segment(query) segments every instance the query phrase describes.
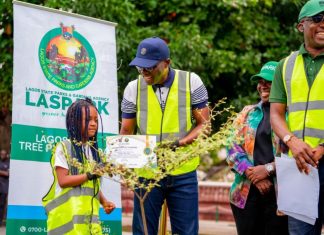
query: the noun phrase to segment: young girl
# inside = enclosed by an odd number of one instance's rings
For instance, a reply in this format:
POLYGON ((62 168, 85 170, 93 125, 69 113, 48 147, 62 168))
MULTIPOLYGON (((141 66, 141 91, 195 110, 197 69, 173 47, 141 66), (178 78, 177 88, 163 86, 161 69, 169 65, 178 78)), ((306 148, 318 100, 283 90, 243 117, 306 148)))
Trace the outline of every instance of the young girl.
POLYGON ((99 203, 101 203, 106 213, 110 213, 115 207, 114 203, 108 201, 104 196, 100 190, 100 181, 97 175, 90 174, 91 162, 95 162, 100 163, 101 161, 98 155, 97 135, 98 125, 98 112, 91 100, 87 99, 81 99, 76 101, 68 108, 66 116, 66 123, 68 139, 57 144, 53 150, 51 161, 51 165, 53 170, 54 181, 48 193, 43 199, 43 204, 48 215, 47 226, 47 230, 48 234, 102 234, 101 227, 99 221, 99 203), (76 167, 77 164, 82 167, 76 167))

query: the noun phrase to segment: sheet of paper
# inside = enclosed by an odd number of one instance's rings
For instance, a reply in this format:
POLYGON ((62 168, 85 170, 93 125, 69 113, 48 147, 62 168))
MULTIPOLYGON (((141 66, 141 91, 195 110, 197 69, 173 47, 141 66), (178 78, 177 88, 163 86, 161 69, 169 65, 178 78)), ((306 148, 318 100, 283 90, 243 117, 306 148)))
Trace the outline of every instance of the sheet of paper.
POLYGON ((106 142, 106 153, 110 159, 113 159, 116 163, 123 164, 129 168, 140 168, 144 166, 149 166, 147 167, 155 168, 157 165, 156 155, 154 151, 153 151, 156 146, 156 136, 140 135, 118 135, 116 136, 111 136, 107 137, 106 142))
POLYGON ((286 155, 282 154, 281 157, 276 157, 275 161, 278 186, 278 196, 277 200, 278 204, 278 209, 287 215, 303 221, 310 224, 314 224, 316 219, 318 216, 319 184, 319 178, 317 169, 309 165, 311 172, 307 175, 304 173, 299 172, 296 164, 295 159, 291 158, 286 155))

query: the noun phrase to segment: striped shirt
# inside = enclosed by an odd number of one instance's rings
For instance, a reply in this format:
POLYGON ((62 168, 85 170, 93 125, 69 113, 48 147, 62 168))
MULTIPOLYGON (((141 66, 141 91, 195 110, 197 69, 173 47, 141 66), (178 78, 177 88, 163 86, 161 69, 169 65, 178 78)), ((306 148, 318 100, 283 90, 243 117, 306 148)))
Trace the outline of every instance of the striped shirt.
MULTIPOLYGON (((200 78, 197 74, 191 72, 190 77, 191 101, 192 109, 200 109, 206 107, 208 100, 208 95, 207 90, 200 78)), ((122 118, 136 118, 136 112, 137 90, 137 79, 128 83, 127 87, 125 88, 124 93, 123 99, 121 104, 122 118)), ((167 80, 161 85, 153 85, 153 88, 161 106, 163 112, 165 107, 168 93, 174 79, 175 73, 174 69, 170 69, 167 80)))

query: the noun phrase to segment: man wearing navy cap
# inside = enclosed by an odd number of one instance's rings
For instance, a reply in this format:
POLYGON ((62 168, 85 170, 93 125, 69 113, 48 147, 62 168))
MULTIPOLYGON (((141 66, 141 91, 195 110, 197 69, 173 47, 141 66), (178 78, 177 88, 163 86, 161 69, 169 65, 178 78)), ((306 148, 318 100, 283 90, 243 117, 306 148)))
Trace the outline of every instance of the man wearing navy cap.
MULTIPOLYGON (((138 46, 136 56, 129 65, 136 66, 140 76, 129 83, 125 89, 121 106, 122 114, 122 122, 120 134, 134 134, 135 130, 140 134, 155 135, 158 143, 170 137, 176 137, 172 147, 176 147, 190 144, 197 137, 203 126, 209 122, 208 97, 207 91, 198 75, 194 73, 173 69, 170 65, 170 53, 167 44, 161 39, 157 37, 143 39, 138 46)), ((166 198, 170 217, 172 234, 191 235, 198 234, 198 186, 196 170, 199 164, 199 156, 183 164, 168 176, 159 182, 161 187, 152 189, 145 201, 145 211, 149 235, 157 234, 159 219, 163 202, 166 198)), ((134 196, 133 235, 144 234, 143 229, 139 200, 134 196)), ((146 179, 151 179, 155 176, 149 171, 143 171, 139 174, 146 179)))
POLYGON ((324 126, 323 122, 324 112, 324 19, 324 0, 309 0, 302 8, 299 15, 297 28, 299 32, 303 33, 304 41, 299 50, 280 61, 276 69, 275 77, 272 85, 270 97, 271 107, 271 123, 274 131, 283 141, 289 148, 289 156, 294 157, 299 171, 309 174, 309 164, 318 168, 320 184, 320 192, 318 206, 318 218, 314 226, 290 216, 288 217, 289 233, 293 235, 317 234, 321 234, 324 212, 324 126), (286 109, 288 113, 287 122, 285 117, 286 109))

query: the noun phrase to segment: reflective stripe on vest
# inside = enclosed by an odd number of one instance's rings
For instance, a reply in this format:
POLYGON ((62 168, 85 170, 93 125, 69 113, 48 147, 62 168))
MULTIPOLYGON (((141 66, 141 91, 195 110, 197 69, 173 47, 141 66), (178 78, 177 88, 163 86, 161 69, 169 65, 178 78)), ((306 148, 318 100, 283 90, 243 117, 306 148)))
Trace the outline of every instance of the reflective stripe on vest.
POLYGON ((65 193, 55 198, 51 201, 45 206, 46 212, 48 213, 52 210, 61 205, 67 202, 71 197, 84 196, 93 196, 94 192, 94 189, 92 188, 78 187, 76 187, 71 189, 65 193))
MULTIPOLYGON (((74 215, 71 221, 67 223, 48 232, 49 235, 53 235, 72 234, 91 234, 85 231, 89 230, 86 226, 84 229, 84 225, 88 225, 90 223, 90 219, 89 216, 81 215, 74 215)), ((99 220, 98 216, 93 215, 91 220, 93 224, 94 223, 96 227, 100 226, 99 224, 99 220)), ((92 228, 91 231, 93 231, 97 229, 92 228)), ((98 234, 97 232, 95 233, 92 232, 92 234, 98 234)))
POLYGON ((323 123, 324 111, 324 66, 322 66, 311 86, 308 85, 303 57, 296 52, 293 52, 290 56, 286 58, 283 68, 283 80, 287 95, 288 119, 288 126, 291 132, 297 137, 303 140, 312 147, 315 147, 324 140, 324 127, 323 123))
POLYGON ((160 104, 152 87, 147 85, 142 76, 139 77, 138 82, 137 118, 138 132, 140 134, 148 134, 157 136, 157 142, 158 142, 169 137, 183 138, 192 127, 191 118, 191 107, 190 82, 189 73, 184 71, 175 70, 175 75, 173 83, 169 91, 167 98, 164 112, 163 113, 160 104))
MULTIPOLYGON (((170 138, 170 140, 182 138, 188 134, 192 127, 191 116, 192 118, 191 101, 190 78, 190 73, 185 71, 175 70, 175 76, 172 85, 169 90, 167 98, 164 113, 162 110, 158 99, 151 85, 147 85, 141 75, 138 80, 137 103, 137 119, 138 133, 152 135, 156 136, 158 142, 170 138)), ((187 173, 196 169, 199 164, 199 156, 190 160, 175 170, 171 175, 177 175, 187 173)), ((148 178, 153 178, 152 172, 145 171, 139 172, 140 176, 148 178)))
MULTIPOLYGON (((74 187, 63 188, 61 192, 57 195, 55 194, 55 190, 58 183, 55 167, 54 168, 55 157, 54 155, 56 148, 55 146, 51 159, 51 163, 54 179, 54 181, 48 193, 44 196, 42 201, 48 217, 47 222, 47 228, 48 234, 56 235, 63 234, 90 234, 90 229, 92 234, 102 234, 101 227, 99 221, 99 209, 100 205, 99 200, 99 195, 100 185, 99 180, 91 181, 87 181, 80 186, 74 187)), ((70 157, 69 153, 71 153, 71 143, 68 141, 64 141, 60 143, 63 147, 64 154, 67 159, 70 157)))

